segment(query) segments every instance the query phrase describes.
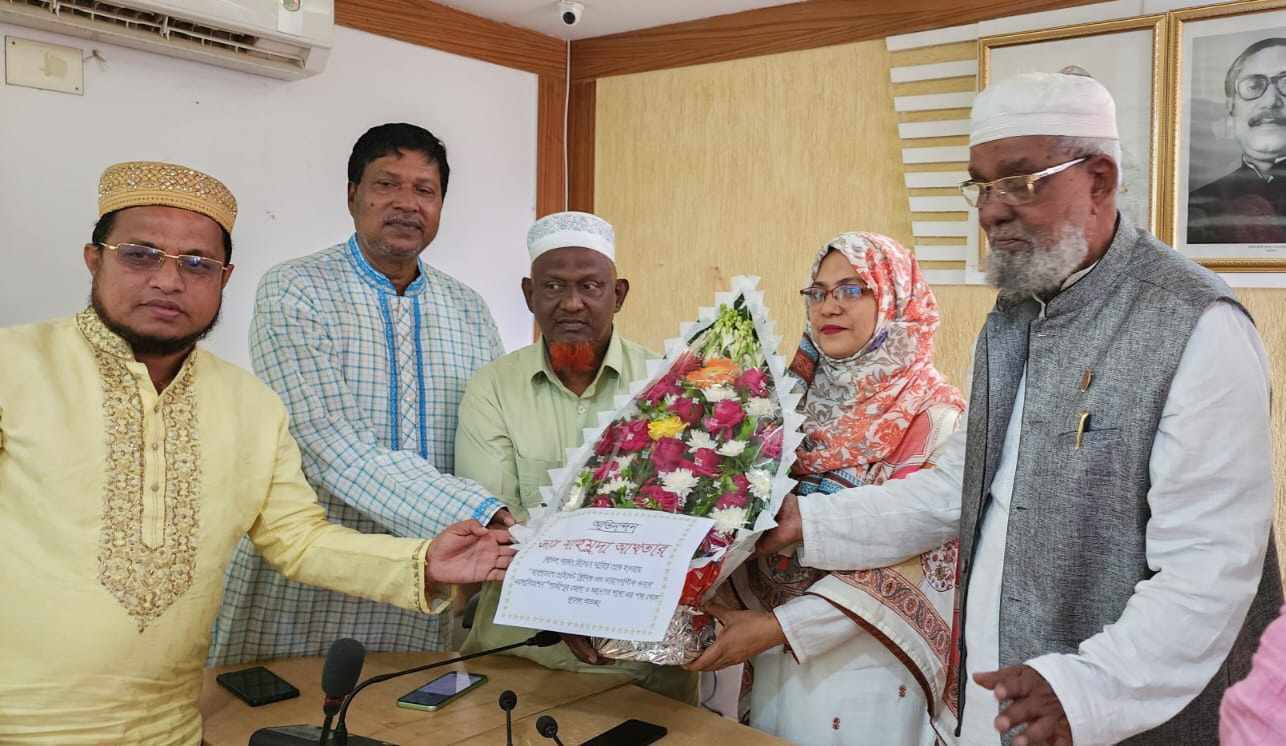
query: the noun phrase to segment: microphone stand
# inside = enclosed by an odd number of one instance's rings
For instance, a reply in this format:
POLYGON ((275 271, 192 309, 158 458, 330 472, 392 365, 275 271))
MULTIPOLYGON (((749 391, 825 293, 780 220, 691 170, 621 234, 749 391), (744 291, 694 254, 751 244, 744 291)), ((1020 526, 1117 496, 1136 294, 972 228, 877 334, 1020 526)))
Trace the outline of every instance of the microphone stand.
POLYGON ((334 704, 339 704, 333 699, 327 696, 324 706, 324 720, 321 729, 319 741, 319 746, 326 746, 330 737, 333 722, 337 708, 334 704))
POLYGON ((536 640, 540 635, 535 635, 524 641, 467 655, 461 656, 400 671, 374 676, 362 682, 349 694, 345 697, 343 704, 340 708, 334 732, 334 743, 338 746, 347 746, 348 736, 346 721, 346 715, 349 707, 356 695, 368 686, 406 675, 442 666, 465 661, 530 645, 537 645, 536 640))

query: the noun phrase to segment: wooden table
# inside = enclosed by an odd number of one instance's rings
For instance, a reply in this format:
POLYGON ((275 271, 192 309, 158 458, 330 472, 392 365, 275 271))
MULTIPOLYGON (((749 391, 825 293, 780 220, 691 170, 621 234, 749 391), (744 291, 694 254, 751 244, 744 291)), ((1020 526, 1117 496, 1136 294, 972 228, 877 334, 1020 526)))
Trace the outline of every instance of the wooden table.
MULTIPOLYGON (((574 746, 632 717, 668 727, 669 734, 661 744, 711 744, 735 741, 741 746, 782 742, 707 711, 685 705, 629 684, 629 678, 612 674, 556 672, 517 657, 496 655, 404 677, 369 687, 358 696, 348 714, 349 733, 405 744, 422 743, 444 744, 463 743, 496 746, 504 745, 504 716, 497 703, 500 692, 510 688, 519 696, 514 716, 514 743, 535 746, 553 745, 535 732, 535 720, 546 713, 558 719, 560 739, 568 746, 574 746), (466 670, 488 676, 488 682, 434 713, 396 707, 397 698, 449 670, 466 670)), ((301 697, 255 708, 241 702, 214 681, 218 674, 255 665, 245 664, 206 670, 200 706, 205 720, 203 743, 213 746, 245 746, 254 730, 269 726, 321 722, 321 657, 272 661, 261 664, 299 688, 301 697)), ((362 678, 449 658, 450 653, 378 653, 367 656, 362 678)))
MULTIPOLYGON (((634 685, 625 685, 580 700, 557 706, 544 712, 531 714, 514 723, 514 746, 552 746, 553 742, 539 735, 534 724, 540 715, 552 715, 559 724, 558 736, 566 746, 576 746, 628 719, 635 718, 666 727, 669 733, 658 743, 662 746, 755 746, 788 743, 705 710, 685 705, 634 685)), ((504 746, 505 730, 503 723, 497 727, 458 743, 472 746, 504 746)))

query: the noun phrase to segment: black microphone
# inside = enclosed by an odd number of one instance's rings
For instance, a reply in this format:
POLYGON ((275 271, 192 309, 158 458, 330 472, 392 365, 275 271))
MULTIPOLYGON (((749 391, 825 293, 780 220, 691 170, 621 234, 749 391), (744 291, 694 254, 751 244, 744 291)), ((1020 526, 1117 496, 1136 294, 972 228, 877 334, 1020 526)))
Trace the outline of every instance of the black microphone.
POLYGON ((318 743, 322 746, 326 746, 330 733, 333 718, 338 712, 346 696, 353 691, 359 679, 364 662, 366 651, 361 642, 351 638, 341 638, 332 643, 328 651, 322 670, 322 688, 326 696, 323 704, 324 720, 318 743))
POLYGON ((538 733, 544 737, 553 740, 557 746, 564 746, 558 737, 558 723, 552 716, 544 715, 538 718, 536 722, 536 728, 538 733))
POLYGON ((345 699, 339 711, 334 734, 334 743, 338 746, 348 746, 348 735, 346 725, 347 712, 354 698, 364 689, 372 685, 403 676, 526 646, 547 647, 561 643, 562 637, 558 632, 542 631, 524 641, 471 654, 457 657, 400 671, 375 676, 362 681, 345 699))
MULTIPOLYGON (((366 652, 361 642, 350 638, 341 638, 332 643, 327 653, 322 670, 322 687, 325 697, 323 704, 324 722, 321 727, 303 724, 265 728, 256 731, 250 738, 250 746, 310 746, 327 743, 333 718, 339 710, 345 696, 353 690, 360 676, 366 652)), ((373 746, 384 742, 362 739, 362 746, 373 746)), ((352 746, 360 746, 355 742, 352 746)))
POLYGON ((505 712, 506 718, 506 746, 513 746, 512 735, 512 723, 511 712, 516 707, 517 701, 517 696, 512 690, 504 690, 499 697, 499 707, 505 712))

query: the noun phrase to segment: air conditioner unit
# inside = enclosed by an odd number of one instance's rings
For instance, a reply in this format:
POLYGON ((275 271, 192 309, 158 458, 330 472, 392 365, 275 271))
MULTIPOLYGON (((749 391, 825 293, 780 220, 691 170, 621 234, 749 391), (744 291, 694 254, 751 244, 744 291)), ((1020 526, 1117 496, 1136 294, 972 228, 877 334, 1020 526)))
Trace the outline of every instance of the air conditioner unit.
POLYGON ((322 72, 333 41, 333 0, 116 0, 107 3, 96 0, 0 0, 0 21, 191 60, 280 79, 298 79, 322 72))

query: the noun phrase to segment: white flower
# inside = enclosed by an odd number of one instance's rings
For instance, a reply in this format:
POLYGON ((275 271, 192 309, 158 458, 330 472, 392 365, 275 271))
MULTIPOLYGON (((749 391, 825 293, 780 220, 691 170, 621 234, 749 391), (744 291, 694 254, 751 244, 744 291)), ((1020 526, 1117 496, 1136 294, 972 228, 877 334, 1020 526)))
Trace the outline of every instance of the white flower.
POLYGON ((765 397, 756 397, 750 399, 747 403, 745 408, 747 413, 751 416, 758 417, 765 417, 775 415, 778 410, 777 404, 773 399, 765 397))
POLYGON ((705 389, 703 392, 707 400, 712 403, 737 398, 737 394, 731 387, 724 385, 718 385, 705 389))
POLYGON ((630 486, 630 482, 618 476, 610 480, 601 486, 601 491, 604 493, 613 493, 630 486))
POLYGON ((772 473, 762 469, 753 469, 746 476, 749 482, 752 494, 761 499, 765 500, 770 499, 773 479, 772 473))
POLYGON ((663 401, 664 404, 667 408, 673 405, 677 400, 678 396, 671 394, 665 397, 663 401))
POLYGON ((684 500, 697 484, 698 480, 689 469, 677 469, 676 470, 662 475, 661 482, 664 489, 684 500))
POLYGON ((615 460, 618 466, 618 471, 623 472, 632 462, 635 458, 637 454, 631 453, 615 457, 615 460))
POLYGON ((744 526, 747 515, 746 508, 727 507, 725 508, 717 508, 710 513, 710 517, 714 520, 714 527, 716 531, 727 534, 732 533, 744 526))
POLYGON ((717 442, 707 433, 701 430, 689 430, 687 442, 691 450, 709 449, 713 450, 718 447, 717 442))
POLYGON ((745 449, 746 445, 745 441, 731 440, 719 447, 716 452, 720 455, 731 458, 738 457, 745 449))

